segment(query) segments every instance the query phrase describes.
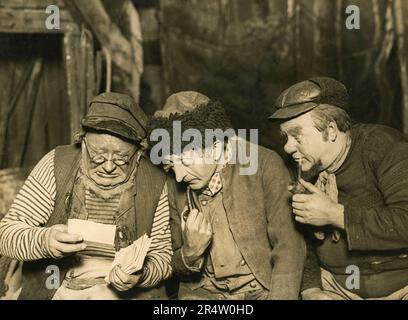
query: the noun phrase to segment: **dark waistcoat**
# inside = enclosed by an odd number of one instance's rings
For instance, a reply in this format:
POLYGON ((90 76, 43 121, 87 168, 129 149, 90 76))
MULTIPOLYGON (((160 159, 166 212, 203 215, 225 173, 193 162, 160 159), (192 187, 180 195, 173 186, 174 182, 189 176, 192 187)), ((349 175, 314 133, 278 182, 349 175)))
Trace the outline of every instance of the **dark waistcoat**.
MULTIPOLYGON (((132 242, 145 233, 150 235, 155 211, 166 180, 166 175, 160 168, 153 165, 148 159, 142 157, 137 169, 134 189, 121 198, 120 211, 117 218, 117 229, 125 236, 120 239, 116 236, 116 247, 122 247, 132 242)), ((77 145, 59 146, 55 150, 54 171, 56 182, 56 196, 54 210, 44 227, 49 227, 58 224, 66 224, 70 214, 81 211, 80 207, 71 207, 77 205, 80 201, 72 201, 74 186, 79 168, 81 157, 81 150, 77 145)), ((46 286, 46 279, 51 275, 46 273, 47 266, 56 265, 60 271, 61 284, 72 262, 72 258, 67 257, 59 260, 51 259, 45 259, 24 263, 23 272, 23 288, 19 299, 34 299, 39 300, 52 298, 57 289, 49 290, 46 286)))

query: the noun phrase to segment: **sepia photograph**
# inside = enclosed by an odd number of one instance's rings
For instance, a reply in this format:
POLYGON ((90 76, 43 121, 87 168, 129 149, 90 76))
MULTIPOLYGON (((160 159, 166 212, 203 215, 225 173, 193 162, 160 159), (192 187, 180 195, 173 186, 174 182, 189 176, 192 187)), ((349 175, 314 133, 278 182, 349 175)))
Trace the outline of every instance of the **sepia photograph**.
POLYGON ((0 0, 0 301, 5 306, 8 300, 143 300, 149 316, 188 318, 200 315, 259 317, 261 307, 268 309, 267 300, 408 300, 408 0, 0 0))

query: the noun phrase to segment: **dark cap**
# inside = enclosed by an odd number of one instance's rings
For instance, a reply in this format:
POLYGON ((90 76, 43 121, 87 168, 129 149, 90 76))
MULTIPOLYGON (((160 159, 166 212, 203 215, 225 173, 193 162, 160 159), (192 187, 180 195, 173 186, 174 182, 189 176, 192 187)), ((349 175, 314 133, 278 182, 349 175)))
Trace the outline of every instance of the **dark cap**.
POLYGON ((124 138, 137 142, 139 142, 146 137, 147 117, 141 108, 137 104, 132 97, 125 94, 111 92, 107 92, 94 97, 90 103, 87 114, 82 121, 82 125, 85 131, 88 129, 94 129, 112 133, 124 138))
POLYGON ((298 83, 285 90, 278 98, 275 103, 276 111, 268 118, 273 120, 280 119, 286 119, 295 117, 307 112, 322 104, 327 104, 335 106, 348 111, 348 106, 349 98, 347 90, 344 84, 332 78, 326 77, 316 77, 298 83))

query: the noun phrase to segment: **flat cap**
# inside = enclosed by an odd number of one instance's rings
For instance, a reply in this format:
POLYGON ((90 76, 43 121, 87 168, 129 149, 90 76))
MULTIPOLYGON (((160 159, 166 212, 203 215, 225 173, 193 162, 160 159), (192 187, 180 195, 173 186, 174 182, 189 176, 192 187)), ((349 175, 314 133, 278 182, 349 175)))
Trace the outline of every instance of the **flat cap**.
POLYGON ((173 94, 167 98, 166 102, 162 110, 160 110, 155 113, 155 117, 168 117, 171 115, 177 115, 175 114, 181 115, 194 110, 200 106, 206 105, 211 101, 208 97, 198 92, 192 91, 182 91, 173 94))
POLYGON ((132 97, 125 94, 110 92, 106 92, 94 97, 90 103, 87 114, 82 121, 82 125, 85 130, 90 129, 99 130, 115 134, 123 138, 138 142, 146 138, 148 118, 132 97))
POLYGON ((327 104, 335 106, 348 111, 349 96, 346 88, 344 84, 332 78, 326 77, 316 77, 298 83, 290 87, 280 94, 275 104, 276 111, 268 118, 272 120, 285 119, 293 118, 309 111, 322 104, 327 104))

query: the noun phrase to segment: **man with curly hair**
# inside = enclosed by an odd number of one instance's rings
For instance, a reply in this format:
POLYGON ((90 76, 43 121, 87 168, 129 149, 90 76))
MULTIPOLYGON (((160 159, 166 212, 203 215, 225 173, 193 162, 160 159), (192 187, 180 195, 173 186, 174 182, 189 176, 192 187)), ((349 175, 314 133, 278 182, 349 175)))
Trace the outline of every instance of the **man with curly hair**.
POLYGON ((163 110, 157 112, 153 118, 149 137, 152 147, 150 156, 153 163, 161 148, 164 169, 174 172, 177 182, 187 186, 186 204, 180 215, 172 215, 171 222, 174 254, 172 260, 172 266, 175 276, 181 280, 179 294, 179 299, 298 299, 305 255, 305 247, 301 236, 296 229, 289 202, 290 195, 287 189, 290 179, 289 173, 280 157, 273 151, 252 144, 233 134, 223 134, 228 130, 233 132, 231 124, 222 105, 197 92, 186 91, 174 94, 168 98, 163 110), (257 161, 256 170, 245 171, 243 163, 235 160, 252 148, 258 150, 250 160, 257 161), (158 136, 167 137, 168 141, 159 141, 158 136), (209 139, 209 132, 214 133, 209 139))

